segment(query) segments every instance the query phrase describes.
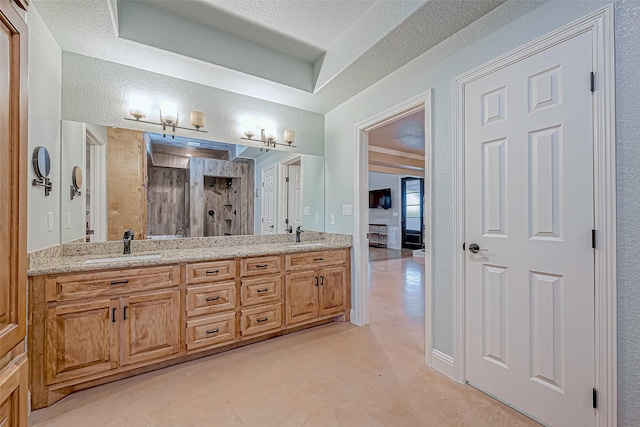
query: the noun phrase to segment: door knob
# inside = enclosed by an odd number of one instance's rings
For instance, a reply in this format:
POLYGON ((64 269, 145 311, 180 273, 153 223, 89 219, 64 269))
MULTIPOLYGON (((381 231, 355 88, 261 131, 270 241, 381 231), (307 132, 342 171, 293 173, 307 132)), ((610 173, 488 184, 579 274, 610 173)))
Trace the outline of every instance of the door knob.
POLYGON ((488 251, 485 249, 481 249, 478 244, 474 243, 471 243, 468 248, 470 252, 475 253, 477 253, 481 251, 488 251))

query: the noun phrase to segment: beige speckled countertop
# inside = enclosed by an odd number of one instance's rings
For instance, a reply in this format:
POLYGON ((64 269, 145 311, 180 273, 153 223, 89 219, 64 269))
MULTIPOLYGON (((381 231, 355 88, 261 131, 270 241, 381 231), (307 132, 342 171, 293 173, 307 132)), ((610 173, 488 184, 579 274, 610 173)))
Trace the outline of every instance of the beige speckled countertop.
POLYGON ((172 240, 149 240, 132 242, 130 257, 154 254, 161 254, 160 258, 137 260, 120 259, 112 262, 85 264, 86 260, 96 258, 122 257, 123 242, 66 244, 30 253, 29 260, 28 275, 33 276, 145 266, 172 264, 277 254, 309 252, 352 247, 352 239, 350 235, 314 232, 305 232, 300 246, 296 245, 294 236, 289 234, 281 235, 216 237, 206 238, 188 238, 172 240), (305 243, 319 243, 323 246, 304 246, 305 243))

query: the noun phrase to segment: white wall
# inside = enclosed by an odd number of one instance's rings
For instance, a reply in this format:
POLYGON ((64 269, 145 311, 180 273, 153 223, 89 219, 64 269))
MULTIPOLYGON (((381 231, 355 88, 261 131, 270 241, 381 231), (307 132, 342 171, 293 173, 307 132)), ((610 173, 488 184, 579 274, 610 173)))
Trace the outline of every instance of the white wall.
POLYGON ((369 223, 387 224, 388 228, 388 236, 392 234, 390 228, 396 227, 397 244, 393 245, 389 244, 386 246, 391 249, 401 249, 402 244, 401 209, 401 176, 389 174, 373 172, 369 172, 369 190, 373 190, 391 188, 392 205, 392 209, 369 209, 369 223))
MULTIPOLYGON (((608 3, 604 1, 567 1, 556 0, 545 3, 509 1, 503 5, 333 110, 326 115, 326 193, 332 195, 326 202, 326 219, 332 213, 340 211, 342 205, 354 201, 354 125, 429 88, 434 88, 433 157, 434 170, 433 193, 434 222, 433 343, 435 348, 451 356, 453 347, 452 288, 453 260, 453 166, 454 156, 452 142, 452 79, 458 75, 583 16, 608 3)), ((640 287, 638 283, 640 268, 637 258, 640 235, 640 199, 638 190, 640 179, 640 97, 640 3, 632 0, 615 1, 616 59, 616 116, 618 179, 617 195, 618 205, 618 300, 619 426, 635 426, 640 418, 640 357, 640 287)), ((336 226, 326 222, 327 232, 353 233, 353 218, 338 215, 336 226)))
POLYGON ((61 108, 61 49, 43 22, 34 5, 30 5, 27 20, 29 28, 28 76, 29 80, 28 133, 28 150, 29 158, 24 160, 28 165, 28 252, 56 245, 60 243, 60 192, 65 190, 60 185, 60 130, 61 108), (51 171, 50 175, 53 185, 53 191, 45 198, 43 187, 35 187, 30 184, 35 177, 30 159, 35 146, 43 146, 48 149, 51 159, 51 171), (54 226, 52 231, 47 231, 47 215, 50 211, 54 216, 54 226))
POLYGON ((72 184, 72 174, 74 166, 79 166, 83 174, 83 181, 86 182, 86 137, 85 124, 71 121, 62 121, 60 161, 60 182, 61 190, 59 195, 61 199, 60 206, 61 227, 60 242, 65 243, 85 238, 86 234, 86 186, 83 182, 80 196, 75 196, 71 201, 70 188, 72 184), (69 221, 66 220, 69 214, 69 221))

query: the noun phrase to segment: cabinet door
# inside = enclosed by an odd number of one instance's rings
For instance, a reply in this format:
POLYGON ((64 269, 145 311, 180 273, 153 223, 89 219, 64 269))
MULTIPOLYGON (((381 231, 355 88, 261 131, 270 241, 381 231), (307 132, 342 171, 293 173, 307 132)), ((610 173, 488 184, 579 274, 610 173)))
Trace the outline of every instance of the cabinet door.
POLYGON ((319 312, 320 316, 339 312, 345 310, 346 294, 347 267, 336 267, 334 268, 328 268, 320 270, 318 274, 320 279, 319 296, 319 312))
POLYGON ((19 361, 4 369, 0 375, 0 426, 5 427, 27 427, 28 398, 27 394, 28 380, 28 372, 27 357, 22 357, 19 361))
POLYGON ((318 315, 318 280, 315 271, 301 272, 286 274, 286 321, 288 325, 299 323, 315 319, 318 315))
POLYGON ((79 303, 63 304, 47 309, 46 324, 46 374, 47 384, 52 384, 118 368, 118 356, 117 299, 105 299, 86 303, 79 303))
POLYGON ((176 354, 179 350, 179 290, 172 291, 161 291, 121 298, 122 316, 121 342, 122 350, 121 357, 122 365, 151 361, 176 354))
POLYGON ((27 150, 26 127, 27 109, 27 30, 26 25, 9 1, 0 1, 0 358, 10 351, 24 340, 26 331, 26 238, 27 150))

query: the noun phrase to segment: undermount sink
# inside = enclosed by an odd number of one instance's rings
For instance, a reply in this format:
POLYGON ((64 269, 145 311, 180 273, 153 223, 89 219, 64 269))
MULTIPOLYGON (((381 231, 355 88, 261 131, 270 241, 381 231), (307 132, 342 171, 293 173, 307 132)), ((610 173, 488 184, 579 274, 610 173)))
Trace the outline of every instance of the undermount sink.
POLYGON ((325 244, 321 243, 297 243, 289 245, 289 247, 305 248, 310 247, 315 247, 326 246, 325 244))
POLYGON ((112 257, 102 258, 88 259, 84 261, 84 264, 91 264, 112 262, 125 261, 132 261, 152 259, 156 259, 161 258, 161 254, 149 254, 147 255, 127 255, 112 257))

